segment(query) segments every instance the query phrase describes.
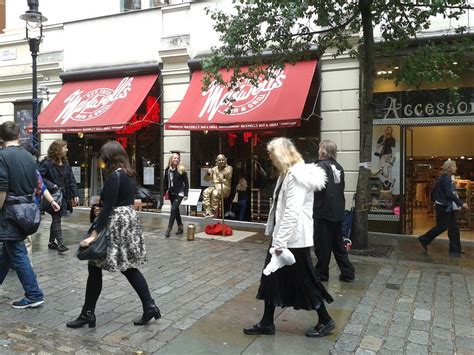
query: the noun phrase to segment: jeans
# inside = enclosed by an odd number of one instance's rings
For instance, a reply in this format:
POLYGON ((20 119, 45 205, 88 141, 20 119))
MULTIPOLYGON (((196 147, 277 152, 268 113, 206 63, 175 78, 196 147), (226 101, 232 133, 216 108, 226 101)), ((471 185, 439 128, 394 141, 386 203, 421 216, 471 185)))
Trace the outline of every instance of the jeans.
POLYGON ((237 202, 236 213, 237 220, 242 221, 246 220, 245 219, 246 212, 247 206, 247 200, 242 200, 237 202))
POLYGON ((184 197, 185 196, 174 195, 176 194, 170 194, 171 209, 169 222, 168 227, 168 229, 172 229, 175 219, 178 225, 178 226, 182 226, 182 222, 179 209, 180 204, 184 197))
POLYGON ((11 266, 13 267, 24 289, 26 298, 33 302, 43 300, 43 295, 42 291, 39 287, 37 280, 29 259, 28 258, 27 250, 23 241, 4 241, 0 257, 0 283, 2 285, 11 266))

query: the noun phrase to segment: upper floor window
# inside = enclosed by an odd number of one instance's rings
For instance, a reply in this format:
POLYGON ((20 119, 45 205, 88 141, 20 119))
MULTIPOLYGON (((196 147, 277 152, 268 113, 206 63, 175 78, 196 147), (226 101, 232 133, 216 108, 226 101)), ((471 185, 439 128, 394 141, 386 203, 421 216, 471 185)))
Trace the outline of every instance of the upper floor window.
POLYGON ((121 10, 122 12, 126 12, 135 10, 139 10, 142 8, 141 3, 142 0, 121 0, 121 10))

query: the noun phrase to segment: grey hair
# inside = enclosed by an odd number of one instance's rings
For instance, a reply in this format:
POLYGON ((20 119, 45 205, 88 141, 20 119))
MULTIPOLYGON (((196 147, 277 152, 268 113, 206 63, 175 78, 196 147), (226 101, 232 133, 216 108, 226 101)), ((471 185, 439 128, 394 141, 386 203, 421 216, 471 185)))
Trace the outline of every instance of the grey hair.
POLYGON ((268 143, 267 147, 268 153, 273 153, 276 161, 275 166, 278 170, 281 175, 285 175, 288 171, 294 164, 303 160, 301 155, 296 148, 294 144, 290 139, 284 137, 280 137, 272 140, 268 143))
POLYGON ((324 140, 320 142, 319 147, 323 154, 325 158, 328 158, 336 160, 337 156, 337 147, 336 143, 330 140, 324 140))
POLYGON ((443 163, 442 168, 442 172, 445 173, 449 173, 449 168, 456 165, 456 162, 453 160, 447 160, 443 163))

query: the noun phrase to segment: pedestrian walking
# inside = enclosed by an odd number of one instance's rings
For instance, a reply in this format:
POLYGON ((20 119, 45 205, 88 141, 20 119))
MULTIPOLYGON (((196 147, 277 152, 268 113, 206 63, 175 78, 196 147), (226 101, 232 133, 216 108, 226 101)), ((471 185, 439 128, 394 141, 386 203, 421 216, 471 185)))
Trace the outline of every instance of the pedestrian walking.
POLYGON ((25 297, 11 304, 13 308, 35 308, 41 306, 44 302, 44 295, 38 284, 37 279, 30 262, 24 241, 29 233, 25 229, 25 219, 19 220, 16 210, 30 214, 29 206, 33 205, 34 193, 37 185, 36 168, 36 163, 32 156, 19 146, 19 128, 16 123, 9 121, 1 125, 1 135, 4 141, 4 148, 0 150, 0 226, 0 239, 3 243, 0 259, 0 285, 4 282, 10 268, 14 269, 24 289, 25 297))
POLYGON ((169 239, 175 219, 176 220, 178 227, 176 234, 177 235, 183 234, 183 225, 180 214, 179 208, 182 201, 188 199, 189 184, 185 166, 181 162, 181 158, 179 152, 172 152, 172 153, 169 159, 168 166, 165 170, 164 177, 164 187, 163 189, 164 193, 168 195, 171 205, 170 215, 167 229, 164 236, 169 239))
MULTIPOLYGON (((56 202, 51 194, 47 189, 45 185, 41 175, 38 170, 36 170, 37 186, 34 197, 35 203, 39 206, 43 197, 52 207, 53 211, 58 212, 60 208, 59 204, 56 202)), ((33 243, 31 234, 25 238, 25 245, 27 249, 30 261, 32 261, 32 251, 33 253, 32 243, 33 243)), ((27 144, 22 147, 31 154, 35 159, 37 163, 38 160, 38 152, 31 144, 27 144)))
POLYGON ((137 325, 146 325, 152 318, 159 319, 161 315, 151 296, 147 282, 138 267, 146 263, 146 257, 145 246, 141 223, 133 207, 137 187, 134 172, 130 165, 128 155, 122 146, 117 141, 108 141, 101 149, 100 155, 107 167, 106 172, 108 176, 100 195, 101 205, 100 211, 94 210, 99 214, 92 227, 91 235, 80 243, 81 247, 86 247, 96 239, 99 232, 105 228, 109 228, 108 244, 106 258, 88 261, 88 277, 84 304, 81 313, 78 318, 65 324, 70 328, 79 328, 85 325, 92 327, 96 326, 95 308, 102 289, 102 269, 111 272, 121 271, 125 276, 140 298, 143 308, 143 316, 133 324, 137 325))
POLYGON ((431 229, 426 233, 418 238, 422 248, 426 251, 429 244, 438 236, 448 229, 449 247, 449 253, 456 255, 463 254, 460 241, 460 233, 456 218, 456 210, 463 208, 468 209, 467 203, 463 203, 459 198, 452 178, 456 174, 457 170, 456 162, 452 160, 448 160, 443 163, 441 176, 437 179, 431 195, 431 199, 435 204, 436 222, 436 226, 431 229))
POLYGON ((62 140, 56 140, 50 146, 48 150, 47 158, 41 162, 39 169, 47 188, 51 193, 55 193, 57 190, 61 190, 63 197, 60 211, 51 213, 52 219, 48 248, 62 253, 68 250, 64 243, 61 224, 62 217, 69 215, 73 209, 73 204, 76 205, 79 203, 79 199, 77 189, 77 184, 71 168, 67 160, 67 154, 68 150, 66 141, 62 140))
POLYGON ((344 245, 342 228, 345 206, 345 199, 344 195, 345 181, 344 168, 336 161, 337 153, 337 146, 333 141, 327 140, 323 140, 319 145, 319 160, 315 163, 325 171, 327 178, 326 186, 322 190, 314 192, 314 207, 313 211, 314 225, 314 249, 317 259, 315 270, 322 281, 328 281, 329 277, 329 265, 331 257, 332 252, 340 270, 339 280, 349 282, 354 281, 355 275, 355 269, 349 259, 347 251, 344 245))
POLYGON ((310 254, 310 249, 313 244, 313 207, 314 191, 324 188, 326 178, 323 170, 315 165, 306 165, 291 140, 284 138, 276 138, 269 143, 267 147, 270 159, 280 174, 273 195, 274 201, 269 213, 265 234, 272 236, 271 247, 266 257, 264 270, 262 274, 257 298, 265 301, 264 313, 260 322, 251 327, 242 329, 245 334, 254 335, 266 334, 271 335, 275 333, 274 318, 275 307, 292 307, 297 310, 316 310, 319 318, 318 323, 313 327, 306 331, 306 337, 320 337, 330 334, 335 327, 335 323, 328 313, 324 304, 325 299, 329 304, 333 299, 327 291, 314 270, 310 254))

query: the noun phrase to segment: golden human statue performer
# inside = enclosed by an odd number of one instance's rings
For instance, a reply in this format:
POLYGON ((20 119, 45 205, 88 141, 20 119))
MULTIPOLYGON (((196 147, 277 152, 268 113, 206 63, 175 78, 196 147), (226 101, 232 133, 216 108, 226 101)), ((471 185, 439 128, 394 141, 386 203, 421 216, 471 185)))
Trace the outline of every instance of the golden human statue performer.
POLYGON ((221 198, 226 198, 229 196, 231 189, 231 184, 233 168, 227 164, 227 159, 223 154, 219 154, 216 159, 216 165, 213 167, 208 169, 207 173, 204 177, 204 180, 208 181, 212 181, 213 184, 204 190, 203 195, 203 203, 206 217, 214 217, 215 214, 221 202, 221 198))

